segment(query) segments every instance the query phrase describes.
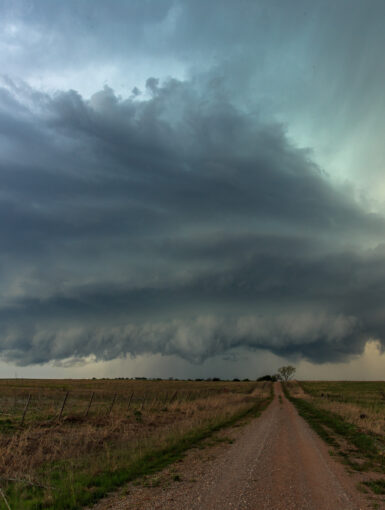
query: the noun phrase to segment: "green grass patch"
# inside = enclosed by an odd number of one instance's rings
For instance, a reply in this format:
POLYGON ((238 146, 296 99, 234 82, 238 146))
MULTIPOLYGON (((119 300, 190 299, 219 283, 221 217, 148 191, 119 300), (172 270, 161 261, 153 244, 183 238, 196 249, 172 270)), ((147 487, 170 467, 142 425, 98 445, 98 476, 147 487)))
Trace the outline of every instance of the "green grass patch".
POLYGON ((365 486, 369 487, 375 494, 385 494, 385 480, 383 479, 376 479, 378 480, 373 480, 362 482, 365 486))
POLYGON ((15 422, 10 419, 6 418, 2 418, 4 419, 0 419, 0 433, 3 433, 12 432, 17 428, 15 422))

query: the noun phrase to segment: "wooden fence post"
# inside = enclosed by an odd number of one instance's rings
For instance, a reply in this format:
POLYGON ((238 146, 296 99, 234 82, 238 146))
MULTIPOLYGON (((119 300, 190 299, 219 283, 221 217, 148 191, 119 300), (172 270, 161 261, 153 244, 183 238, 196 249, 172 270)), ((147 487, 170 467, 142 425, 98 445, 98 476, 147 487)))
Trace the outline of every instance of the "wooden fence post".
POLYGON ((31 398, 31 394, 30 393, 26 404, 24 410, 22 417, 21 423, 21 427, 24 423, 25 418, 30 402, 31 398))
POLYGON ((94 397, 94 393, 96 392, 92 392, 92 394, 89 402, 85 413, 85 417, 87 417, 94 397))
POLYGON ((1 488, 0 489, 0 493, 3 499, 8 510, 11 510, 11 507, 9 505, 5 495, 1 488))
POLYGON ((130 407, 130 406, 132 399, 134 395, 134 393, 133 391, 129 399, 128 406, 128 410, 130 407))
POLYGON ((115 402, 117 397, 117 393, 115 393, 110 407, 109 410, 108 415, 110 415, 115 402))
POLYGON ((69 394, 69 391, 67 391, 63 401, 59 415, 59 420, 61 419, 65 405, 69 394))

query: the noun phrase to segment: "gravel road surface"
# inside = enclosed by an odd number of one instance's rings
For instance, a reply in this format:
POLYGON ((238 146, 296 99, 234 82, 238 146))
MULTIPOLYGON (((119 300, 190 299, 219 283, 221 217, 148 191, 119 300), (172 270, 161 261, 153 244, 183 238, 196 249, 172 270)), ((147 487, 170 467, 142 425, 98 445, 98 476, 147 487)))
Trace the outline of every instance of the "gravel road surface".
POLYGON ((331 457, 326 446, 299 415, 294 407, 283 395, 280 383, 275 383, 275 397, 268 409, 258 418, 236 431, 236 439, 233 444, 221 448, 208 460, 195 453, 180 466, 182 482, 175 482, 162 487, 126 489, 125 494, 116 495, 99 503, 95 509, 102 510, 277 510, 359 510, 371 508, 364 495, 357 490, 355 477, 348 474, 343 466, 331 457))

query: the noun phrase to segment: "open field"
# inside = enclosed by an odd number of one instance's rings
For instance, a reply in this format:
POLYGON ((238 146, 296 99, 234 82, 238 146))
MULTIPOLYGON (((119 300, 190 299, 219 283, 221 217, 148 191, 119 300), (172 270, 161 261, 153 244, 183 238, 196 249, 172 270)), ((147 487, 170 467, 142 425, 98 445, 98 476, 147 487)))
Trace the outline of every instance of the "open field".
POLYGON ((20 423, 29 399, 30 400, 25 416, 25 421, 30 422, 34 420, 53 419, 62 412, 63 417, 77 415, 102 416, 108 414, 121 414, 129 408, 134 409, 151 407, 154 402, 166 404, 172 401, 190 401, 229 392, 238 393, 250 393, 257 383, 249 382, 194 381, 136 380, 43 380, 3 379, 0 383, 0 429, 6 427, 20 423))
POLYGON ((0 486, 5 498, 0 494, 0 508, 23 509, 85 509, 97 502, 97 510, 181 510, 196 510, 237 508, 240 503, 242 508, 335 510, 385 508, 385 383, 292 381, 285 384, 275 383, 275 396, 272 404, 257 420, 253 420, 272 400, 273 386, 271 382, 127 380, 1 380, 0 385, 0 486), (320 437, 314 434, 298 414, 304 418, 320 437), (202 454, 202 447, 217 453, 202 454), (232 427, 241 423, 248 423, 244 428, 232 427))
POLYGON ((373 433, 381 436, 385 435, 385 382, 359 382, 353 381, 323 382, 301 382, 301 387, 316 406, 339 415, 345 420, 350 423, 369 433, 373 433))
POLYGON ((184 450, 208 436, 214 431, 267 404, 271 395, 271 384, 254 382, 111 380, 53 381, 1 380, 0 388, 0 485, 12 510, 35 508, 76 509, 98 499, 117 486, 141 474, 158 469, 180 456, 184 450), (27 408, 23 423, 21 418, 27 408))

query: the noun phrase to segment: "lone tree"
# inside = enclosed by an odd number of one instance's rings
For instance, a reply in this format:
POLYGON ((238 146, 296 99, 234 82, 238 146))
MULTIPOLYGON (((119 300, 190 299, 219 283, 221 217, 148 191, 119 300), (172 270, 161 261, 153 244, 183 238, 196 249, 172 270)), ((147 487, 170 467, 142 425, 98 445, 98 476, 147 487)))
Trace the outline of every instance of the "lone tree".
POLYGON ((282 380, 286 382, 287 381, 293 376, 296 370, 296 368, 290 365, 286 366, 284 366, 279 368, 278 371, 278 373, 282 380))

